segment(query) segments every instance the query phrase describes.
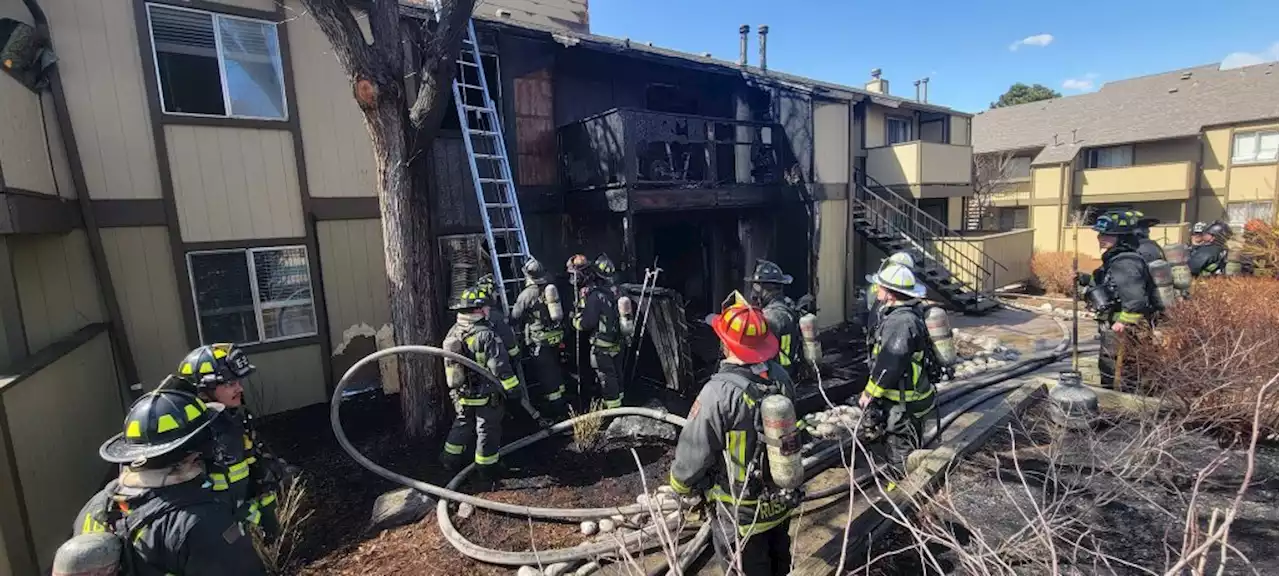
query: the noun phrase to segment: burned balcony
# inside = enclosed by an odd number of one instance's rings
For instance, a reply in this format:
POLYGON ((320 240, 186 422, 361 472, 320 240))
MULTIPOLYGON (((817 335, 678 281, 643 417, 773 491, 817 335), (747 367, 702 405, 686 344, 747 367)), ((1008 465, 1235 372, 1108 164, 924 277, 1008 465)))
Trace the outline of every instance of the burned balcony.
POLYGON ((779 129, 775 124, 621 108, 610 110, 559 128, 559 142, 566 188, 571 191, 618 189, 658 191, 760 188, 775 188, 781 183, 779 129))

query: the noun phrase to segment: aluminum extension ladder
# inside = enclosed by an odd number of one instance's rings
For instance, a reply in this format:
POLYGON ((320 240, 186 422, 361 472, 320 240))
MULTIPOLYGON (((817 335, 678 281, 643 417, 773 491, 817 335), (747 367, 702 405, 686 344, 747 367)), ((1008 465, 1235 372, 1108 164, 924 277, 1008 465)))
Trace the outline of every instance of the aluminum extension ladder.
POLYGON ((523 286, 523 266, 529 258, 529 249, 510 164, 496 107, 490 95, 473 24, 470 20, 457 64, 458 68, 452 88, 485 232, 495 284, 503 288, 499 291, 504 310, 508 311, 523 286))

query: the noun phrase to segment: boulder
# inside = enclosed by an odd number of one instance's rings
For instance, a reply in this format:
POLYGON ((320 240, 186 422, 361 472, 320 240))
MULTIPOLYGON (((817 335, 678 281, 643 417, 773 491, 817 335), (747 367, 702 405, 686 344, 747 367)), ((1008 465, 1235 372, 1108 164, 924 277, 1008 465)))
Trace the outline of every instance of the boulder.
POLYGON ((596 522, 588 520, 581 522, 580 526, 580 530, 581 534, 588 536, 592 536, 596 534, 598 530, 598 526, 596 522))
POLYGON ((605 534, 610 533, 614 531, 616 527, 616 523, 611 519, 601 519, 598 523, 599 531, 605 534))
POLYGON ((383 494, 377 498, 374 504, 369 524, 367 528, 369 532, 376 533, 387 529, 410 524, 418 522, 427 516, 435 506, 436 501, 433 497, 409 488, 401 488, 383 494))
POLYGON ((475 509, 474 506, 468 503, 461 503, 458 507, 456 514, 455 514, 458 519, 467 519, 473 514, 475 509))
POLYGON ((678 433, 674 425, 661 421, 641 416, 623 416, 613 420, 606 429, 604 437, 606 441, 627 440, 642 438, 654 438, 667 441, 676 441, 678 433))

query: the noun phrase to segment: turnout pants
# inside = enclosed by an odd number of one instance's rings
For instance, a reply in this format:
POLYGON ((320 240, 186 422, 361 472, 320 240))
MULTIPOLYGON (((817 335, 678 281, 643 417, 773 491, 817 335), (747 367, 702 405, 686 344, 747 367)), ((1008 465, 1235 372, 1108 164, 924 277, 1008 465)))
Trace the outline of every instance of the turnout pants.
POLYGON ((539 384, 539 391, 541 398, 536 399, 541 403, 545 403, 547 411, 557 418, 565 416, 565 402, 564 395, 565 391, 563 371, 561 365, 561 356, 560 345, 541 342, 536 342, 531 349, 532 362, 539 384))
POLYGON ((935 395, 924 399, 906 403, 903 410, 895 414, 892 409, 897 403, 877 398, 872 401, 879 403, 888 420, 885 426, 885 436, 868 448, 871 454, 882 462, 901 472, 905 472, 906 460, 911 451, 918 449, 923 445, 925 425, 928 421, 938 419, 938 413, 935 403, 936 393, 935 395))
POLYGON ((1131 331, 1137 329, 1137 325, 1126 328, 1126 333, 1118 334, 1112 331, 1109 324, 1099 324, 1099 348, 1098 367, 1101 387, 1131 392, 1138 388, 1139 381, 1135 363, 1131 360, 1125 361, 1126 351, 1133 349, 1134 337, 1131 331))
POLYGON ((621 364, 621 353, 619 349, 608 349, 593 345, 591 349, 591 366, 595 370, 597 379, 606 408, 622 407, 623 393, 620 380, 621 364))
POLYGON ((502 401, 492 396, 479 397, 459 397, 455 399, 456 417, 448 434, 441 460, 446 467, 453 470, 460 469, 464 463, 466 451, 474 438, 475 442, 474 462, 482 474, 487 467, 498 465, 504 410, 502 401))
POLYGON ((709 503, 717 509, 713 516, 712 539, 717 562, 724 573, 730 573, 729 567, 734 567, 732 573, 747 576, 780 576, 788 574, 791 568, 791 539, 789 531, 789 519, 765 531, 756 533, 744 538, 740 537, 736 518, 732 510, 709 503))

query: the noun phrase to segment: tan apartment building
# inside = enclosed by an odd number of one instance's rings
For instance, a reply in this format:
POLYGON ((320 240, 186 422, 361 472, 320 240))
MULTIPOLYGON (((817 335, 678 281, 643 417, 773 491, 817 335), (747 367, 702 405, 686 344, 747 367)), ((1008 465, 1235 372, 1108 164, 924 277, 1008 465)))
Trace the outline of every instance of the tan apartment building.
MULTIPOLYGON (((1033 228, 1035 251, 1069 250, 1071 214, 1083 212, 1091 216, 1108 208, 1135 208, 1162 221, 1151 234, 1159 242, 1186 241, 1190 223, 1221 219, 1238 227, 1251 218, 1274 219, 1277 195, 1277 118, 1280 114, 1280 74, 1274 62, 1227 70, 1209 65, 1106 83, 1097 92, 984 111, 973 118, 974 153, 998 157, 1004 172, 996 175, 983 229, 1033 228)), ((1097 252, 1091 234, 1081 245, 1082 251, 1097 252)))
MULTIPOLYGON (((45 571, 75 512, 109 472, 95 456, 98 444, 116 429, 132 396, 159 383, 186 351, 202 342, 235 340, 246 347, 257 367, 248 398, 260 413, 278 412, 325 402, 336 380, 355 360, 377 348, 373 334, 390 320, 372 152, 362 118, 327 40, 297 0, 0 0, 0 17, 48 34, 56 61, 37 85, 0 73, 0 370, 0 576, 45 571)), ((632 278, 657 255, 687 299, 734 289, 755 257, 773 257, 797 277, 796 291, 816 293, 824 327, 846 320, 868 255, 856 214, 860 187, 881 185, 903 204, 894 210, 959 224, 959 199, 969 191, 969 114, 891 94, 881 77, 859 88, 812 80, 737 62, 590 34, 585 0, 483 2, 475 21, 492 94, 499 106, 533 253, 553 265, 574 252, 610 252, 632 278), (716 247, 685 263, 672 237, 716 247), (600 126, 615 128, 620 151, 581 136, 600 126)), ((482 234, 457 117, 450 111, 434 150, 437 231, 443 260, 451 241, 482 234)))

